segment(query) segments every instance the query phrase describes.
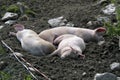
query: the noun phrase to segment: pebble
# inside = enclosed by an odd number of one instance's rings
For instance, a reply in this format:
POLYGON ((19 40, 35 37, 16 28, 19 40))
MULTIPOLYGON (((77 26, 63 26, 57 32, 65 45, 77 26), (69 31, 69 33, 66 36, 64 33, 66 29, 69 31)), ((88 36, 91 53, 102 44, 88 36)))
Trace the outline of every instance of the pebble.
POLYGON ((106 6, 106 7, 102 9, 103 13, 109 15, 114 14, 116 9, 115 5, 113 3, 106 6))
POLYGON ((88 73, 84 72, 83 71, 82 76, 86 76, 87 74, 88 73))
POLYGON ((117 77, 117 80, 120 80, 120 77, 117 77))
POLYGON ((106 22, 110 22, 110 19, 108 17, 104 17, 98 16, 97 19, 97 21, 106 22))
POLYGON ((97 73, 94 78, 94 80, 117 80, 117 76, 111 73, 105 72, 107 73, 97 73))
POLYGON ((120 70, 120 63, 117 62, 113 62, 110 66, 111 70, 120 70))
POLYGON ((70 22, 69 22, 65 25, 68 27, 74 27, 74 24, 70 22))
POLYGON ((98 44, 100 46, 106 42, 104 41, 99 41, 98 44))
POLYGON ((3 16, 1 20, 3 21, 12 20, 16 20, 18 18, 18 14, 17 13, 7 12, 6 12, 4 16, 3 16))
POLYGON ((61 17, 59 17, 48 20, 48 23, 53 27, 65 26, 67 21, 62 15, 61 17))
POLYGON ((2 25, 0 25, 0 29, 1 29, 5 26, 2 25))
POLYGON ((9 20, 4 23, 7 25, 12 25, 17 22, 16 21, 16 20, 9 20))

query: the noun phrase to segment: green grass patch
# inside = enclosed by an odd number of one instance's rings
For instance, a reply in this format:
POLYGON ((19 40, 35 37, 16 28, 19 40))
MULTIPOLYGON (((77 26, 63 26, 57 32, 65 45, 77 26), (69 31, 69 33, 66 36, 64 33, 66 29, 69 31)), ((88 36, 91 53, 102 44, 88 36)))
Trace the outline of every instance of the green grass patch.
POLYGON ((13 4, 13 5, 8 6, 8 8, 6 8, 6 11, 10 12, 19 13, 20 11, 19 7, 18 6, 13 4))
POLYGON ((10 74, 6 73, 7 72, 0 71, 0 80, 10 80, 10 74))
POLYGON ((116 15, 117 23, 115 24, 109 23, 111 22, 105 23, 105 25, 107 28, 107 34, 110 36, 120 36, 120 5, 117 5, 119 4, 115 1, 117 0, 111 0, 111 3, 114 3, 116 6, 116 15))

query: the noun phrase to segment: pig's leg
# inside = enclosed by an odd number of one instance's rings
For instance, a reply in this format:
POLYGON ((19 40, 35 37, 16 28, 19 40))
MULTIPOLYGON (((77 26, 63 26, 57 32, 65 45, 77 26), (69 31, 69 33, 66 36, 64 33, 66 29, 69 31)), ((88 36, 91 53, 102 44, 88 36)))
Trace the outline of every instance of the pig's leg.
POLYGON ((14 32, 9 32, 9 35, 16 36, 16 33, 14 32))
POLYGON ((60 55, 61 59, 63 59, 71 54, 72 50, 70 47, 68 47, 64 48, 61 52, 61 57, 60 55))
POLYGON ((52 53, 48 56, 50 57, 56 55, 60 54, 59 53, 59 49, 56 50, 52 53))
POLYGON ((62 41, 63 37, 62 36, 58 37, 57 36, 56 34, 53 42, 53 44, 57 45, 62 41))

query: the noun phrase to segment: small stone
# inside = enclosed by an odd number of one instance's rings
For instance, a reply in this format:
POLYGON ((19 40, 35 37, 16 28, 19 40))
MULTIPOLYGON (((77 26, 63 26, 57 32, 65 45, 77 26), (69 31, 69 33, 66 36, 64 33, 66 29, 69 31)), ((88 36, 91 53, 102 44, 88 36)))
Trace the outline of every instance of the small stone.
POLYGON ((87 24, 88 28, 89 26, 91 27, 95 26, 93 27, 101 26, 104 24, 100 21, 89 21, 87 24))
POLYGON ((1 29, 5 26, 2 25, 0 25, 0 29, 1 29))
POLYGON ((53 27, 65 26, 67 21, 62 15, 61 17, 55 18, 48 20, 48 23, 53 27))
POLYGON ((87 24, 87 26, 89 26, 93 25, 92 21, 89 21, 87 24))
POLYGON ((104 17, 98 16, 97 19, 97 21, 106 22, 110 22, 110 19, 108 17, 104 17))
POLYGON ((117 77, 117 80, 120 80, 120 77, 117 77))
POLYGON ((108 5, 102 10, 104 14, 110 15, 115 13, 116 8, 114 4, 110 4, 108 5))
POLYGON ((18 14, 16 13, 6 12, 4 16, 3 16, 1 20, 3 21, 12 20, 16 20, 18 18, 18 14))
POLYGON ((106 42, 104 41, 99 41, 98 44, 100 46, 106 42))
POLYGON ((111 70, 120 70, 120 63, 114 62, 110 65, 111 70))
POLYGON ((117 80, 117 76, 111 73, 105 72, 107 73, 97 73, 94 78, 94 80, 117 80))
POLYGON ((69 22, 65 25, 68 27, 74 27, 74 24, 70 22, 69 22))
POLYGON ((16 20, 9 20, 4 23, 7 25, 12 25, 17 22, 16 21, 16 20))
POLYGON ((84 76, 88 73, 84 72, 83 71, 82 76, 84 76))

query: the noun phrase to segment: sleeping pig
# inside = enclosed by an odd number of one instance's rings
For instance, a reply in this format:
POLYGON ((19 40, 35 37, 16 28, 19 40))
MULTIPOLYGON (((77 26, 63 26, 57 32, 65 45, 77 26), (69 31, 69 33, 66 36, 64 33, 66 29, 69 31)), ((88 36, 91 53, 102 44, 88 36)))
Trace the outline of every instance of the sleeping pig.
POLYGON ((17 38, 21 43, 22 48, 27 51, 29 51, 32 55, 39 56, 48 54, 52 53, 55 49, 55 46, 51 43, 44 40, 40 38, 38 34, 32 30, 28 29, 24 29, 24 26, 20 24, 17 24, 13 25, 13 26, 17 32, 18 33, 10 32, 10 35, 15 35, 17 38))
POLYGON ((57 27, 55 28, 54 28, 42 31, 39 35, 41 38, 52 43, 53 43, 54 39, 60 36, 60 35, 67 34, 73 34, 77 36, 82 38, 85 42, 91 42, 89 41, 96 42, 104 41, 104 40, 103 36, 106 31, 106 29, 102 27, 97 28, 93 30, 89 29, 82 28, 72 27, 57 27))
POLYGON ((83 39, 75 35, 69 34, 66 34, 62 35, 58 37, 54 40, 54 44, 58 44, 58 46, 57 50, 56 50, 48 56, 58 55, 63 59, 68 56, 72 55, 73 54, 79 56, 81 56, 83 59, 85 57, 82 53, 85 48, 86 47, 83 39))

